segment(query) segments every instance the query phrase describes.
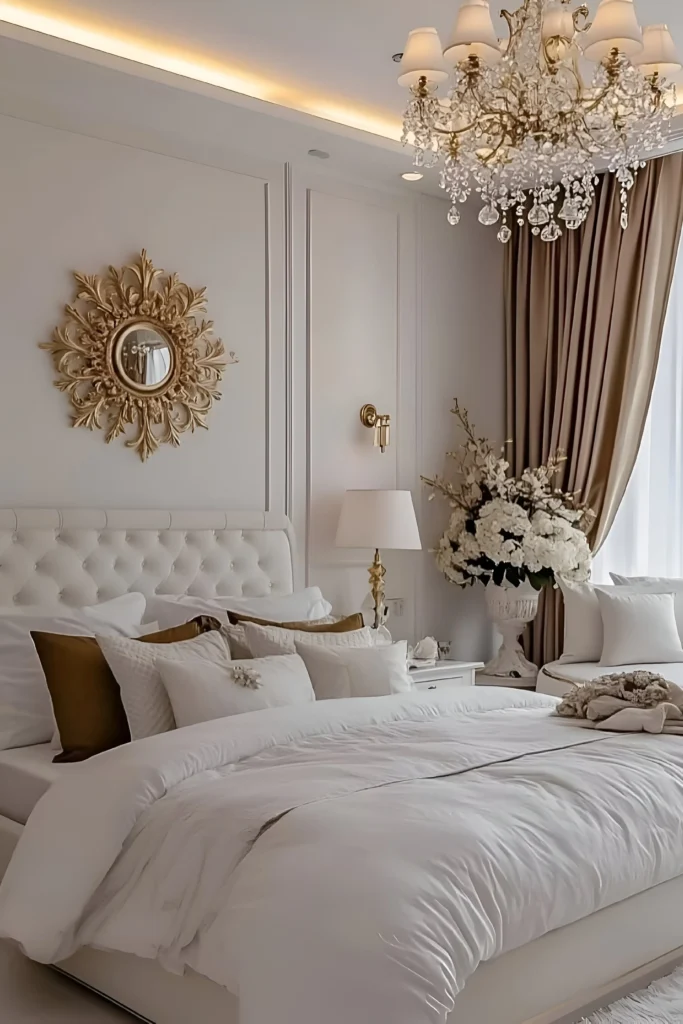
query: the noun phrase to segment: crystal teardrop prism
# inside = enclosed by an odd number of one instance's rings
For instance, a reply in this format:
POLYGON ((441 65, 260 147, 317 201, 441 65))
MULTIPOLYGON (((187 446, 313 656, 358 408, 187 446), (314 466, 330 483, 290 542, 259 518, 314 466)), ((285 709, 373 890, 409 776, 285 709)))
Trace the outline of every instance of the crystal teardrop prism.
POLYGON ((480 210, 478 219, 481 224, 485 226, 491 226, 497 223, 500 218, 500 214, 497 208, 493 206, 485 206, 480 210))

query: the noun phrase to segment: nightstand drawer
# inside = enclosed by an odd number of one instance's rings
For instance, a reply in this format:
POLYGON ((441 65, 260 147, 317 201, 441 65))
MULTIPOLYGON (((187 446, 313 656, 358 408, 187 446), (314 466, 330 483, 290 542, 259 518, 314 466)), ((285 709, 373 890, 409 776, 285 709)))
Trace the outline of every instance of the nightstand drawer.
POLYGON ((413 683, 414 689, 421 691, 427 691, 440 690, 458 687, 465 687, 474 685, 471 674, 464 675, 418 682, 413 683))

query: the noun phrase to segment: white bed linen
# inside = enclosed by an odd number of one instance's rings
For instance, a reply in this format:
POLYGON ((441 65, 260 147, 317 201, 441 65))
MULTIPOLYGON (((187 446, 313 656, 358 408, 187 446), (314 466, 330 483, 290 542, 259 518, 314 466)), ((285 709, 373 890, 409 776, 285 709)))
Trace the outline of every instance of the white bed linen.
POLYGON ((56 752, 49 743, 0 751, 0 815, 24 825, 35 806, 43 795, 56 780, 74 766, 51 763, 56 752))
POLYGON ((323 702, 303 708, 270 709, 163 734, 107 752, 52 787, 30 818, 0 890, 0 935, 15 938, 35 960, 57 961, 84 944, 158 958, 173 970, 188 965, 239 995, 241 1024, 340 1024, 387 1021, 397 1024, 443 1023, 458 993, 479 964, 683 872, 683 743, 679 737, 615 736, 584 730, 551 715, 554 698, 502 689, 323 702))

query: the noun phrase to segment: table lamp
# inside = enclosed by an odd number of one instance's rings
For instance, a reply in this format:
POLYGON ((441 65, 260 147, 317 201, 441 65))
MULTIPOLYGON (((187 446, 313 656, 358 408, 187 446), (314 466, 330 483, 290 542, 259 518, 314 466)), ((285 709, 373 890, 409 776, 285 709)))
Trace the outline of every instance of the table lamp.
POLYGON ((374 603, 374 628, 379 628, 384 619, 384 578, 387 571, 381 562, 380 548, 399 550, 421 550, 421 543, 411 493, 406 490, 348 490, 345 494, 339 519, 335 543, 336 547, 353 548, 370 548, 375 550, 374 560, 369 570, 370 588, 374 603))

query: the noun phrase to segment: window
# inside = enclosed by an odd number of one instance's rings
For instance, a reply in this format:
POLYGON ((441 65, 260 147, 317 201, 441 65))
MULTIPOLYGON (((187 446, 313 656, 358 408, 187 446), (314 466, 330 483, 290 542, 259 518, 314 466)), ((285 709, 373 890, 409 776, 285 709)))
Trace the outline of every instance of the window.
POLYGON ((624 575, 683 576, 683 257, 682 244, 674 276, 650 410, 634 471, 608 537, 594 561, 592 578, 596 582, 610 583, 610 571, 624 575))

